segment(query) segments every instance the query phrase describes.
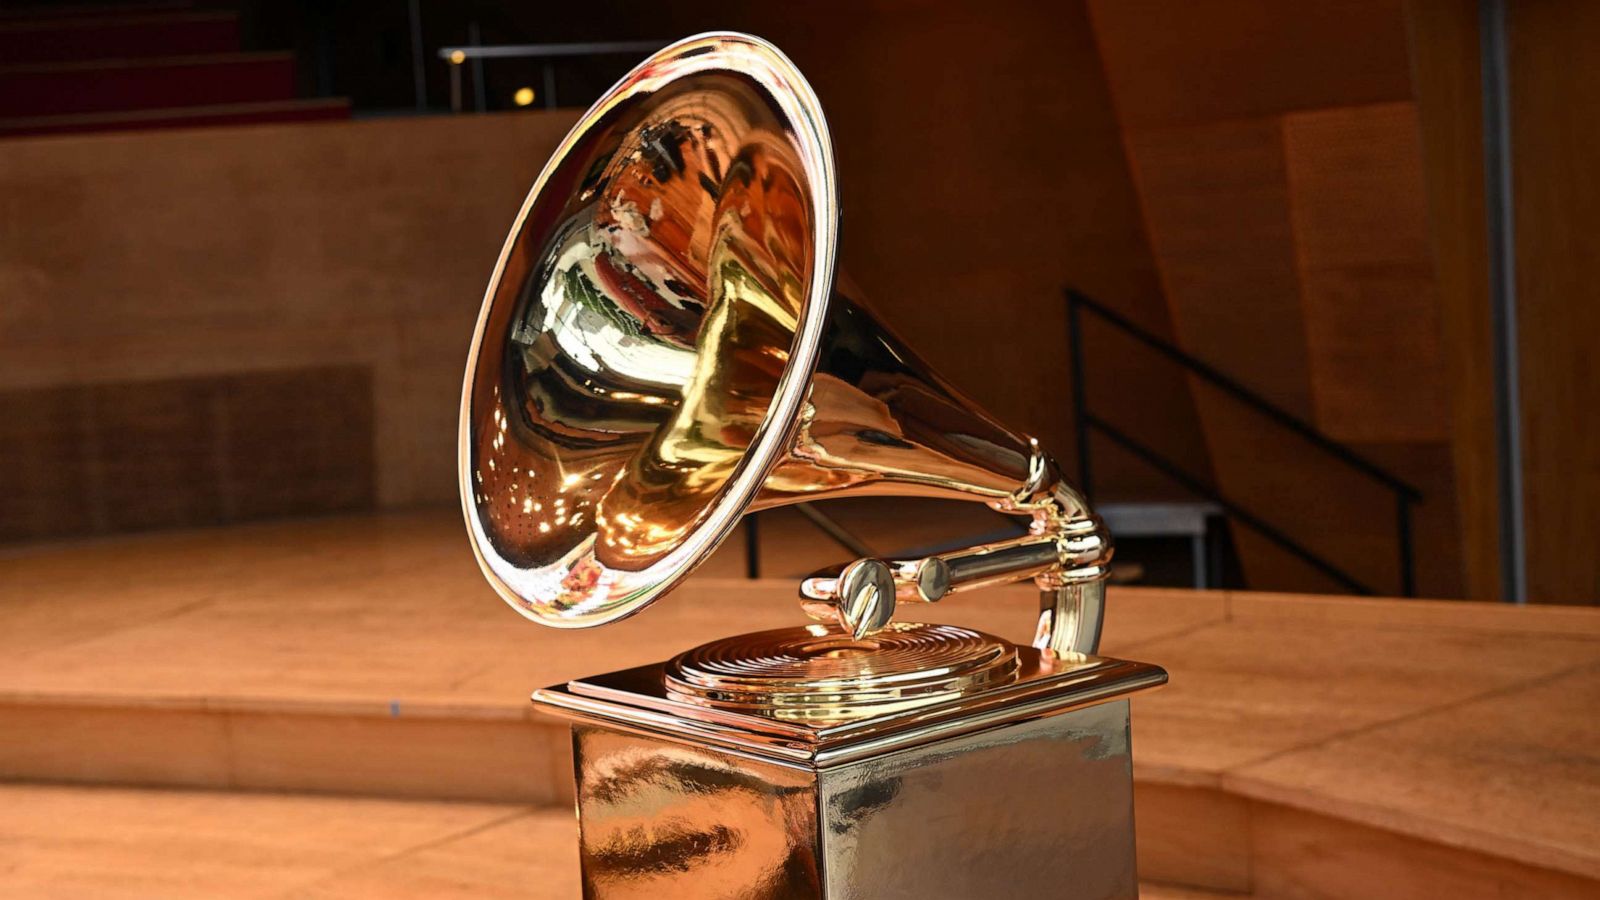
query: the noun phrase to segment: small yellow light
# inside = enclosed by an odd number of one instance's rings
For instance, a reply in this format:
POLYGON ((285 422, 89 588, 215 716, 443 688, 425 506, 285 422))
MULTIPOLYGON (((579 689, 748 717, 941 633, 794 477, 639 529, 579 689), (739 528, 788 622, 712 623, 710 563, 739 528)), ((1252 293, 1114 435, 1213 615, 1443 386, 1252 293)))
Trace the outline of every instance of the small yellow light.
POLYGON ((517 89, 513 95, 514 102, 517 106, 522 107, 531 105, 535 99, 535 91, 530 87, 525 86, 517 89))
POLYGON ((465 62, 466 56, 464 52, 460 50, 455 50, 450 53, 449 60, 452 64, 459 65, 465 62))

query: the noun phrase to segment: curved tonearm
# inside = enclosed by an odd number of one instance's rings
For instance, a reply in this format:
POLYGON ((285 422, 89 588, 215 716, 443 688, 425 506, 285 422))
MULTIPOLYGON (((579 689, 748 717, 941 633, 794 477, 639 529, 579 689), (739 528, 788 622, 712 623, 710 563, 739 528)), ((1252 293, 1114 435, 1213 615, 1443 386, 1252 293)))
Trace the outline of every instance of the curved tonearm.
POLYGON ((1040 612, 1033 646, 1060 656, 1091 655, 1097 652, 1101 629, 1105 586, 1113 545, 1101 522, 1081 495, 1063 481, 1055 461, 1033 441, 1029 478, 1006 502, 992 505, 1001 512, 1032 516, 1029 532, 1015 538, 971 546, 912 560, 858 559, 846 565, 822 570, 802 580, 800 588, 801 607, 815 620, 839 624, 860 639, 888 625, 899 602, 936 602, 948 595, 1032 578, 1041 589, 1040 612))

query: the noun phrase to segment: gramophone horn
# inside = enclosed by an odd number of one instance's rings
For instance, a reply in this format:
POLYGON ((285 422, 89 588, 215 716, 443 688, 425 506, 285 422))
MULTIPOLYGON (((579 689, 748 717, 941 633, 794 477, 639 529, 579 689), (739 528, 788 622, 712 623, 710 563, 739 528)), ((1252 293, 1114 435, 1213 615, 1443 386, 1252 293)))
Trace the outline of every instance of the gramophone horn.
POLYGON ((464 509, 475 553, 495 590, 524 616, 556 627, 586 627, 622 618, 651 603, 712 553, 746 511, 837 496, 892 495, 963 498, 1032 519, 1026 537, 921 560, 862 560, 804 581, 801 595, 808 612, 862 634, 886 623, 897 600, 924 602, 977 586, 1034 577, 1045 591, 1037 645, 1061 653, 1095 651, 1110 546, 1097 521, 1037 443, 998 424, 932 372, 867 310, 852 287, 834 280, 838 204, 831 144, 816 96, 792 64, 771 45, 750 36, 712 33, 674 44, 646 60, 591 108, 562 142, 523 203, 488 287, 469 357, 460 419, 459 472, 464 509))

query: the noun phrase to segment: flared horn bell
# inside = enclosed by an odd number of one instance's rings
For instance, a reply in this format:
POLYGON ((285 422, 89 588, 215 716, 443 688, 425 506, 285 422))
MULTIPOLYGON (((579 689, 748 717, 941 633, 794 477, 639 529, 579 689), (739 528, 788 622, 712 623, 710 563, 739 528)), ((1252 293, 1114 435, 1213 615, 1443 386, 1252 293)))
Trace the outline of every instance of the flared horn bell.
POLYGON ((832 148, 818 100, 794 66, 771 45, 749 36, 713 33, 674 44, 642 63, 589 110, 560 145, 525 200, 488 287, 469 356, 460 422, 459 473, 464 510, 475 552, 491 584, 520 614, 546 625, 583 628, 622 618, 653 602, 711 554, 748 510, 837 496, 904 495, 969 499, 1033 518, 1029 536, 919 561, 864 560, 806 581, 802 593, 810 611, 862 633, 886 622, 896 600, 927 601, 968 587, 1033 577, 1046 589, 1038 644, 1058 652, 1094 652, 1109 544, 1095 519, 1032 439, 1003 427, 929 370, 834 276, 838 207, 832 148))

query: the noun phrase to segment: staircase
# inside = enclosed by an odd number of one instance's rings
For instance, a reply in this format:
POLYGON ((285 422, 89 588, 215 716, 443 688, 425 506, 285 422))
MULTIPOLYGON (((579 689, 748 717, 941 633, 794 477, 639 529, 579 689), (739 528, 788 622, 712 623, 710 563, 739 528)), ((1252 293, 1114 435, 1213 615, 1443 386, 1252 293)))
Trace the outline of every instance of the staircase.
POLYGON ((348 119, 350 103, 342 98, 302 98, 297 95, 296 61, 292 52, 246 52, 237 11, 194 8, 186 4, 120 4, 112 6, 23 7, 0 14, 0 137, 82 132, 348 119))

